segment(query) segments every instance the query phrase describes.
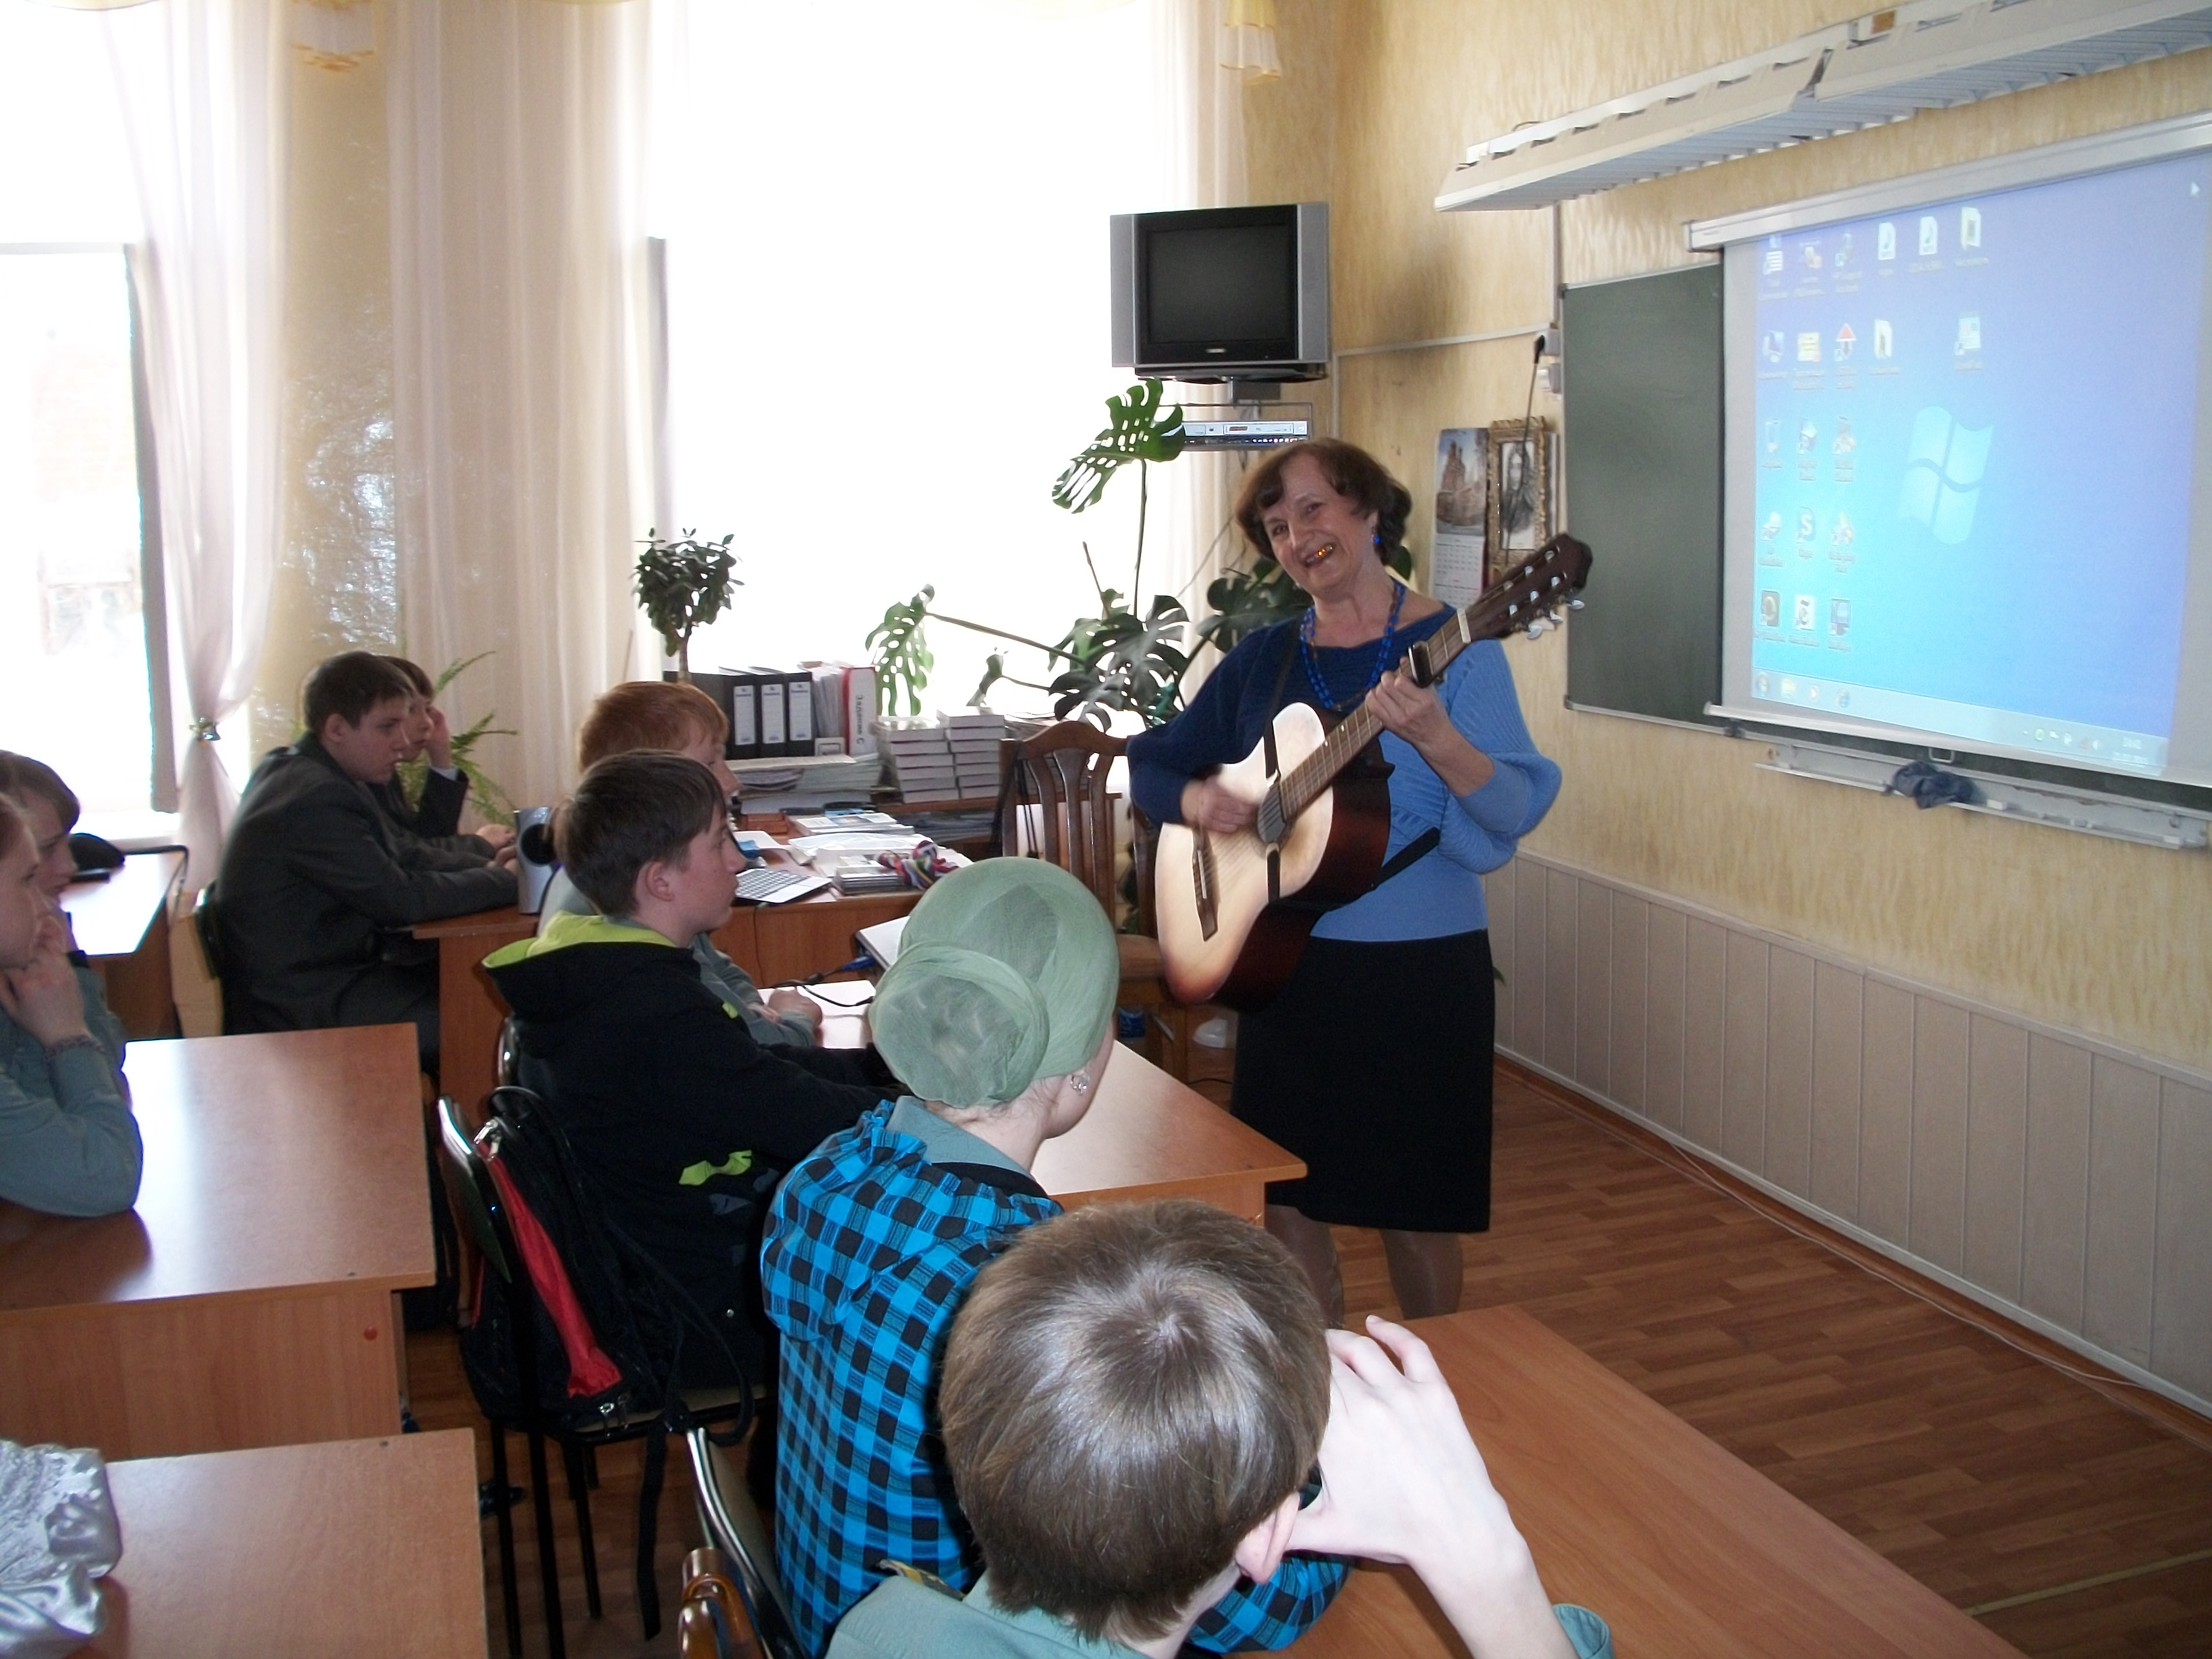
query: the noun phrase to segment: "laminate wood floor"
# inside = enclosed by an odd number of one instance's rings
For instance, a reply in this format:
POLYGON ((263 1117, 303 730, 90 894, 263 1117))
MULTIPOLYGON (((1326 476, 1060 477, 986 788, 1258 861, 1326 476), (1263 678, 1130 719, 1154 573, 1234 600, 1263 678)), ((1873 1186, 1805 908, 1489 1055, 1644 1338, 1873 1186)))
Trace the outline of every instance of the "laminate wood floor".
MULTIPOLYGON (((1608 1129, 1595 1107, 1577 1111, 1508 1068, 1499 1070, 1492 1231, 1466 1240, 1466 1306, 1516 1303, 1701 1431, 2038 1659, 2212 1656, 2212 1425, 2199 1444, 1786 1227, 1608 1129)), ((606 1617, 587 1620, 564 1485, 554 1473, 569 1652, 579 1658, 672 1654, 674 1574, 693 1538, 690 1485, 680 1450, 669 1462, 659 1561, 668 1629, 652 1644, 641 1641, 629 1581, 638 1454, 624 1447, 603 1454, 593 1507, 606 1617)), ((414 1412, 425 1427, 476 1426, 487 1477, 489 1435, 469 1399, 451 1332, 409 1338, 414 1412)), ((1346 1229, 1338 1233, 1350 1316, 1396 1312, 1375 1236, 1346 1229)), ((546 1652, 528 1504, 515 1512, 526 1653, 546 1652)), ((494 1529, 483 1528, 492 1653, 505 1652, 494 1529)))

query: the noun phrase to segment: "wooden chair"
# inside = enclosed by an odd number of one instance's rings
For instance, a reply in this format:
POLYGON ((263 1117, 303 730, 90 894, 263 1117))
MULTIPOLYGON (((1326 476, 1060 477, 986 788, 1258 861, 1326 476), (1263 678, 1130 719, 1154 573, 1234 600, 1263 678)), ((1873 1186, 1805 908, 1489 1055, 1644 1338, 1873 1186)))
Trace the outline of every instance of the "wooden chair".
POLYGON ((213 944, 215 932, 208 887, 191 893, 180 888, 171 901, 169 944, 173 996, 181 1035, 194 1037, 222 1035, 222 987, 213 944))
MULTIPOLYGON (((560 1444, 579 1536, 588 1612, 594 1620, 603 1613, 588 1492, 595 1483, 588 1460, 598 1447, 624 1440, 648 1439, 648 1474, 641 1492, 636 1578, 641 1618, 648 1641, 659 1632, 659 1603, 650 1547, 659 1492, 657 1432, 665 1424, 679 1433, 748 1418, 753 1411, 753 1390, 688 1390, 666 1411, 636 1413, 584 1433, 550 1422, 528 1406, 511 1418, 495 1414, 478 1399, 492 1430, 492 1469, 509 1656, 520 1659, 521 1644, 511 1518, 504 1498, 508 1490, 506 1435, 510 1428, 521 1430, 527 1442, 550 1650, 556 1659, 563 1659, 565 1641, 544 1443, 549 1437, 560 1444)), ((501 1197, 479 1148, 504 1132, 501 1095, 533 1098, 520 1089, 495 1091, 487 1124, 471 1135, 454 1100, 443 1097, 437 1104, 440 1146, 448 1196, 490 1275, 506 1297, 510 1331, 525 1334, 535 1328, 534 1296, 501 1197)), ((524 1401, 538 1399, 535 1343, 516 1340, 513 1357, 524 1401)))
POLYGON ((810 1659, 781 1586, 769 1537, 743 1474, 705 1428, 696 1428, 686 1436, 702 1531, 725 1564, 727 1579, 740 1597, 765 1659, 810 1659))
POLYGON ((679 1659, 766 1659, 766 1654, 739 1589, 728 1576, 721 1553, 710 1546, 691 1550, 683 1564, 684 1594, 678 1626, 679 1659))
MULTIPOLYGON (((1083 721, 1062 721, 1027 739, 1004 739, 1000 746, 1000 847, 1005 854, 1032 853, 1067 870, 1094 891, 1109 918, 1119 918, 1118 843, 1108 783, 1114 762, 1124 754, 1124 742, 1083 721)), ((1167 1040, 1163 1051, 1171 1073, 1180 1077, 1186 1012, 1168 994, 1152 913, 1152 829, 1132 803, 1130 811, 1135 903, 1130 917, 1134 931, 1116 929, 1121 982, 1118 1005, 1140 1008, 1167 1040)))

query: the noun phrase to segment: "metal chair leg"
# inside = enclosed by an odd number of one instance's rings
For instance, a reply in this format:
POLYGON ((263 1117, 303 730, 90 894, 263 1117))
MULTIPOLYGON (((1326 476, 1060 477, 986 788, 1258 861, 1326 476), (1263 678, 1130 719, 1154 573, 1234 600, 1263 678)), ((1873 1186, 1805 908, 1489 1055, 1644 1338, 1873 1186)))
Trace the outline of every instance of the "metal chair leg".
POLYGON ((519 1595, 515 1563, 505 1427, 497 1422, 491 1424, 492 1446, 492 1486, 495 1498, 495 1510, 501 1563, 502 1602, 507 1633, 508 1659, 522 1659, 522 1638, 520 1620, 519 1595))
POLYGON ((566 1659, 558 1565, 555 1547, 553 1519, 544 1437, 534 1427, 528 1434, 541 1576, 551 1659, 566 1659))
POLYGON ((566 1442, 562 1447, 569 1492, 575 1514, 582 1559, 588 1613, 595 1620, 604 1616, 597 1571, 595 1545, 589 1497, 590 1486, 586 1463, 587 1449, 566 1442))

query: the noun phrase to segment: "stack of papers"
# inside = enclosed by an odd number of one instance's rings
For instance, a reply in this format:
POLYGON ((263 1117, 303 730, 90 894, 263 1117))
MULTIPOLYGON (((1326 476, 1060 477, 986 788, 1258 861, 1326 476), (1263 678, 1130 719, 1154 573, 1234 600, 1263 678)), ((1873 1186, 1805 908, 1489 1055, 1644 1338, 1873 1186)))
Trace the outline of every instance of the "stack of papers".
POLYGON ((1005 716, 988 710, 974 710, 945 716, 959 796, 964 798, 996 797, 1000 782, 999 745, 1008 732, 1005 716))
POLYGON ((861 756, 782 757, 730 762, 738 780, 743 808, 749 812, 818 811, 833 800, 866 800, 880 780, 883 763, 879 755, 861 756))
POLYGON ((889 760, 901 799, 908 800, 946 799, 957 795, 957 778, 947 729, 935 719, 889 717, 878 719, 878 744, 889 760))

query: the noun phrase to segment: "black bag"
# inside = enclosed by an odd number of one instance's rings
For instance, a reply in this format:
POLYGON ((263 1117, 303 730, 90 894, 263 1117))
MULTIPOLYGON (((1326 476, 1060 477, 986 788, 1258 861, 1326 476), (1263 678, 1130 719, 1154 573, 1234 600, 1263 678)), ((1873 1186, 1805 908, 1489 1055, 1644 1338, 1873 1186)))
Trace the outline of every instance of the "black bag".
POLYGON ((681 1412, 676 1382, 687 1326, 720 1340, 681 1287, 610 1222, 551 1113, 527 1090, 503 1087, 491 1097, 499 1131, 482 1145, 515 1239, 530 1328, 527 1352, 519 1348, 511 1301, 504 1286, 480 1285, 476 1322, 461 1334, 462 1358, 472 1391, 487 1414, 513 1423, 526 1416, 534 1375, 537 1413, 556 1427, 585 1432, 644 1416, 681 1412))

